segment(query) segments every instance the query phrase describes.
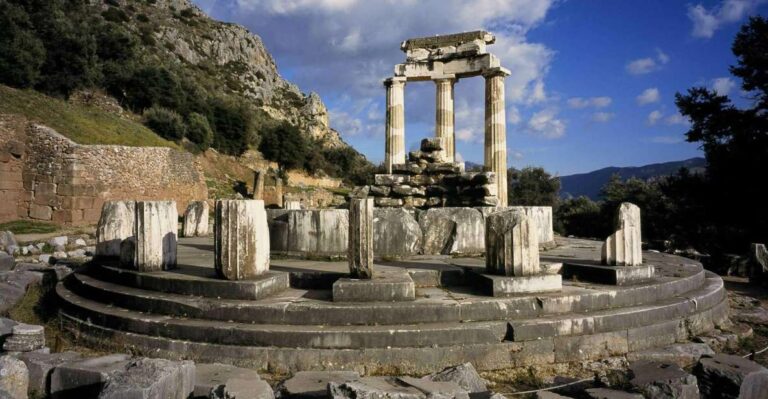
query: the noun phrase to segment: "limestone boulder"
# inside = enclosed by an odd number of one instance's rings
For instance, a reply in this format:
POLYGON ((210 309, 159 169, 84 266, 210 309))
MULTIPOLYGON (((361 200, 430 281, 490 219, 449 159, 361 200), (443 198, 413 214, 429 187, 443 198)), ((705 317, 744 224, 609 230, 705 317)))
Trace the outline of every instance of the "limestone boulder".
POLYGON ((609 236, 604 243, 601 251, 602 263, 606 265, 629 266, 638 266, 642 264, 641 218, 640 208, 633 204, 624 202, 620 205, 617 211, 614 223, 614 233, 609 236))
POLYGON ((182 237, 200 237, 208 235, 209 215, 209 204, 205 201, 191 201, 188 205, 183 218, 182 237))
POLYGON ((480 393, 488 391, 487 382, 479 374, 471 363, 465 363, 460 365, 449 367, 441 371, 424 377, 424 379, 437 382, 451 382, 455 383, 463 389, 470 393, 480 393))
POLYGON ((274 393, 268 383, 262 380, 256 371, 237 367, 231 365, 214 363, 216 364, 195 364, 195 376, 194 391, 192 397, 196 398, 219 399, 241 398, 274 399, 274 393))
POLYGON ((422 232, 433 231, 431 226, 439 219, 447 219, 453 221, 456 225, 455 233, 453 239, 453 243, 450 250, 450 254, 455 255, 475 255, 484 253, 485 249, 485 222, 481 212, 472 208, 432 208, 420 213, 418 219, 422 232))
POLYGON ((404 386, 396 382, 393 378, 385 377, 365 377, 355 381, 341 383, 329 382, 328 387, 328 391, 330 396, 335 399, 387 398, 390 399, 425 399, 427 395, 415 388, 410 386, 404 386))
POLYGON ((114 354, 98 357, 71 361, 62 364, 54 368, 50 378, 50 395, 55 398, 62 397, 68 397, 97 398, 104 387, 115 374, 125 369, 130 361, 130 356, 123 354, 114 354))
POLYGON ((195 366, 193 362, 189 361, 176 362, 163 359, 138 358, 130 361, 108 378, 98 397, 105 399, 119 398, 142 399, 187 399, 195 389, 195 366))
POLYGON ((696 377, 688 373, 676 365, 664 363, 643 361, 639 361, 631 364, 630 369, 631 378, 630 383, 635 389, 643 393, 646 398, 655 399, 699 399, 700 395, 696 377))
POLYGON ((33 397, 44 397, 50 390, 50 377, 53 369, 62 364, 80 359, 82 355, 75 352, 49 353, 33 352, 28 352, 19 356, 19 359, 23 361, 27 367, 29 372, 29 394, 33 397))
POLYGON ((95 257, 120 257, 121 251, 121 247, 123 240, 133 236, 134 232, 135 214, 135 201, 106 201, 102 207, 101 214, 96 231, 96 236, 97 240, 95 252, 95 257))
POLYGON ((18 248, 18 244, 13 233, 10 231, 0 231, 0 251, 7 253, 9 255, 14 255, 14 250, 18 248))
POLYGON ((373 236, 374 254, 377 257, 388 258, 398 258, 416 255, 421 251, 422 235, 421 229, 413 213, 403 208, 375 208, 373 212, 374 217, 373 222, 373 236))
POLYGON ((323 399, 328 396, 328 384, 333 383, 340 385, 348 382, 360 380, 360 376, 357 372, 351 371, 302 371, 296 373, 289 379, 280 384, 276 390, 280 399, 293 399, 308 398, 323 399))
POLYGON ((252 279, 262 275, 269 270, 269 231, 263 200, 221 200, 216 202, 215 217, 215 267, 217 272, 221 277, 231 280, 241 280, 252 279))
POLYGON ((10 255, 3 252, 0 252, 0 271, 10 271, 14 266, 15 262, 14 257, 10 255))
POLYGON ((29 379, 28 371, 26 365, 20 360, 10 355, 0 356, 0 397, 12 399, 27 399, 27 395, 29 379))
POLYGON ((694 369, 694 374, 698 379, 701 395, 706 398, 713 397, 725 399, 755 399, 763 397, 766 391, 761 391, 754 388, 761 386, 764 387, 768 386, 768 369, 754 362, 739 356, 723 354, 717 354, 711 357, 705 357, 701 359, 694 369))

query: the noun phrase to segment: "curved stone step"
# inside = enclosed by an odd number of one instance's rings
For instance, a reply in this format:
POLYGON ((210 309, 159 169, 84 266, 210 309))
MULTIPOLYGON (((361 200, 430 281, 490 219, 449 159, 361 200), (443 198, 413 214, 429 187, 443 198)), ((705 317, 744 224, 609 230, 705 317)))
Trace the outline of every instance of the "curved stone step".
MULTIPOLYGON (((158 356, 175 359, 191 359, 202 362, 225 362, 256 369, 284 373, 306 370, 354 370, 374 374, 424 374, 441 370, 446 367, 464 362, 470 362, 480 370, 484 370, 597 360, 613 356, 622 356, 630 352, 673 344, 681 339, 678 331, 680 324, 678 320, 608 333, 575 336, 547 337, 531 341, 482 344, 468 344, 440 347, 329 349, 287 348, 228 345, 172 339, 117 330, 95 324, 62 311, 62 327, 77 334, 81 343, 120 351, 140 349, 158 356)), ((682 321, 685 336, 701 334, 727 321, 728 309, 727 299, 712 308, 700 311, 682 321)))
POLYGON ((136 333, 177 339, 235 345, 320 348, 342 348, 446 346, 467 344, 500 342, 504 340, 523 341, 539 339, 543 337, 559 337, 613 332, 655 324, 660 320, 677 322, 699 311, 709 309, 724 299, 723 283, 719 277, 711 277, 706 286, 683 297, 670 298, 653 304, 607 310, 597 313, 568 315, 520 320, 484 322, 424 323, 419 324, 338 326, 316 325, 255 324, 184 318, 138 312, 108 305, 76 295, 62 284, 57 285, 57 292, 64 301, 63 308, 67 314, 102 326, 136 333))
POLYGON ((704 272, 699 268, 682 277, 662 277, 651 283, 627 287, 585 285, 581 286, 566 282, 563 292, 503 298, 491 298, 433 288, 416 290, 419 296, 415 301, 404 303, 336 303, 316 295, 330 295, 326 292, 286 289, 270 297, 256 301, 225 299, 214 299, 141 289, 110 282, 102 274, 90 275, 76 274, 67 287, 83 297, 129 309, 173 316, 252 323, 306 325, 356 325, 375 324, 386 325, 452 322, 512 320, 575 312, 590 312, 639 305, 680 295, 700 288, 704 282, 704 272))
POLYGON ((58 284, 55 291, 63 301, 62 308, 66 314, 109 328, 147 335, 202 342, 235 345, 317 348, 368 348, 397 346, 404 347, 447 346, 459 343, 473 344, 502 342, 507 332, 506 322, 448 323, 436 323, 416 325, 383 326, 336 326, 252 324, 171 317, 138 312, 107 305, 75 295, 62 284, 58 284))

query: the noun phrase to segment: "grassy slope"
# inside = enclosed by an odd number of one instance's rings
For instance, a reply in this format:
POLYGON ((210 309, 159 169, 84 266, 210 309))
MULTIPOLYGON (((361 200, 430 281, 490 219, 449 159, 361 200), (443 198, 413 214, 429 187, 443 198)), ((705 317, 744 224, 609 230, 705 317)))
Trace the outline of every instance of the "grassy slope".
POLYGON ((132 146, 154 146, 179 148, 175 143, 165 140, 139 123, 105 112, 94 107, 83 106, 69 103, 65 101, 53 98, 31 90, 18 90, 0 84, 0 113, 19 114, 32 121, 51 127, 63 135, 80 144, 112 144, 132 146))

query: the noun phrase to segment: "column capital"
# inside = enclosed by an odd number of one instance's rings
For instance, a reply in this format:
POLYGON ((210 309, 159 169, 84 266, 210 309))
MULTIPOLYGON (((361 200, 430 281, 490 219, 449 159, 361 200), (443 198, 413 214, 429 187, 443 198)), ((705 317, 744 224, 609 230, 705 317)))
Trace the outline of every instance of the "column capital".
POLYGON ((487 78, 494 77, 498 76, 505 77, 509 76, 511 74, 510 70, 507 69, 502 67, 496 67, 494 68, 486 69, 482 74, 483 77, 487 78))
POLYGON ((391 77, 384 80, 383 83, 385 87, 403 85, 406 83, 407 79, 408 78, 404 77, 394 76, 396 77, 391 77))
POLYGON ((454 74, 449 74, 445 75, 436 75, 430 78, 437 84, 438 83, 439 83, 447 81, 454 83, 458 80, 454 74))

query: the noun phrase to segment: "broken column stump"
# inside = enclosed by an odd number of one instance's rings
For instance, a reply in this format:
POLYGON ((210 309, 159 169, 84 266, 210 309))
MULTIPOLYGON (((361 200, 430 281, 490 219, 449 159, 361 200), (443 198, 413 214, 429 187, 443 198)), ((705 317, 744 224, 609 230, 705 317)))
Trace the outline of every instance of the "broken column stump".
POLYGON ((614 224, 614 233, 609 236, 602 245, 601 254, 601 265, 566 263, 562 274, 567 278, 575 277, 582 281, 586 281, 604 284, 619 285, 625 285, 647 281, 654 277, 654 267, 650 265, 643 265, 642 254, 641 227, 641 216, 640 208, 633 204, 626 202, 620 205, 617 211, 614 224))
POLYGON ((188 205, 184 215, 183 221, 182 236, 185 237, 199 237, 208 235, 209 207, 208 203, 205 201, 191 201, 188 205))
POLYGON ((135 210, 135 201, 108 201, 103 204, 100 217, 96 231, 96 237, 97 241, 95 251, 95 257, 100 258, 116 258, 120 257, 121 245, 123 241, 133 236, 134 232, 135 210))
POLYGON ((538 243, 538 231, 535 219, 529 218, 522 212, 518 210, 508 210, 492 213, 486 217, 485 243, 486 253, 486 272, 480 275, 479 281, 484 291, 493 296, 504 296, 522 293, 528 293, 558 291, 562 289, 562 277, 558 274, 545 274, 540 266, 538 243))
POLYGON ((121 262, 123 266, 146 272, 169 270, 176 266, 178 223, 178 215, 175 201, 139 201, 135 203, 134 235, 121 243, 121 262))
POLYGON ((268 272, 269 268, 269 234, 265 209, 263 200, 220 200, 216 202, 214 231, 215 239, 215 268, 219 276, 228 280, 245 280, 257 278, 268 272))
POLYGON ((337 302, 406 301, 415 300, 415 284, 406 270, 379 272, 374 273, 373 266, 373 203, 373 198, 354 199, 350 201, 349 216, 348 255, 347 255, 351 278, 342 278, 333 283, 333 300, 337 302))

